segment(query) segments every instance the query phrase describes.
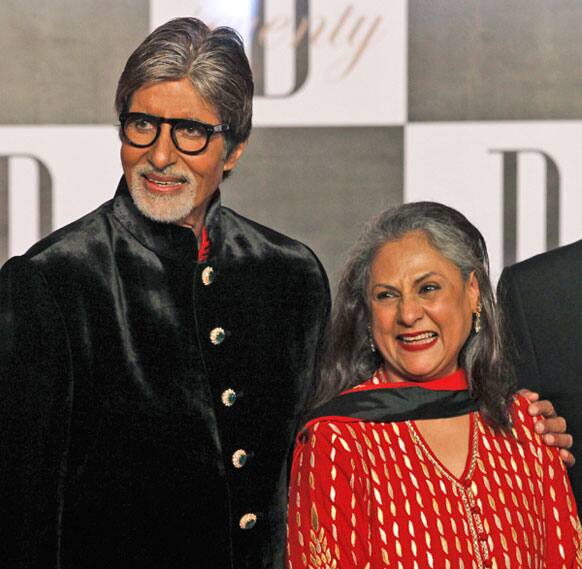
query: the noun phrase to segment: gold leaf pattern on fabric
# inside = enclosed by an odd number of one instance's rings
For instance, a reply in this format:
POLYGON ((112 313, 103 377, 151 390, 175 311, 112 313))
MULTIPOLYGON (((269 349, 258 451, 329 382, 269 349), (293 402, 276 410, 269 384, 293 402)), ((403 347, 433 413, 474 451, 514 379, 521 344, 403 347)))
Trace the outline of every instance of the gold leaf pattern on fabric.
POLYGON ((311 505, 311 520, 310 541, 309 548, 310 552, 308 569, 339 569, 337 557, 332 552, 328 544, 328 542, 323 526, 320 529, 318 512, 315 504, 311 505))
POLYGON ((576 555, 577 553, 577 563, 582 567, 582 526, 580 520, 577 515, 574 519, 574 526, 576 533, 578 537, 578 545, 576 555))
POLYGON ((552 546, 552 566, 569 567, 576 557, 577 567, 582 567, 582 529, 564 472, 555 452, 545 448, 541 440, 533 431, 533 421, 526 412, 527 404, 518 397, 514 413, 513 432, 505 434, 492 429, 477 413, 473 415, 471 457, 462 479, 457 479, 440 465, 420 436, 416 438, 406 423, 340 422, 321 423, 313 447, 307 444, 296 460, 289 505, 297 509, 289 518, 289 552, 293 557, 288 569, 340 569, 346 567, 381 569, 429 568, 440 569, 483 569, 487 567, 502 569, 538 569, 548 564, 547 549, 552 546), (526 425, 517 420, 520 415, 526 425))

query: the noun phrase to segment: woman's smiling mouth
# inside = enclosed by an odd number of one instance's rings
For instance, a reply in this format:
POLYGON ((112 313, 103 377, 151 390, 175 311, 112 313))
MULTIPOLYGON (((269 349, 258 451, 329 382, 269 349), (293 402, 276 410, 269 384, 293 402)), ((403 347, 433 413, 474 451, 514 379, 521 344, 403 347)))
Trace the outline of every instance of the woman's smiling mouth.
POLYGON ((397 338, 399 345, 404 349, 408 351, 418 351, 427 349, 433 346, 438 341, 438 334, 430 331, 421 331, 421 332, 402 334, 398 335, 397 338))

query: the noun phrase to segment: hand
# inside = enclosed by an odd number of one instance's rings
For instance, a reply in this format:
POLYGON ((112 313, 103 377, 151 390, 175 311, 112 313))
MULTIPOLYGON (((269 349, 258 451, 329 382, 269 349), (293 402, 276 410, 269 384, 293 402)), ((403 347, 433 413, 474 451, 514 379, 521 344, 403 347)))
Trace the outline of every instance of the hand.
POLYGON ((572 435, 566 433, 567 426, 566 421, 563 417, 558 416, 552 403, 547 400, 539 400, 539 394, 525 389, 520 389, 519 394, 525 397, 531 403, 528 407, 528 411, 531 416, 544 418, 543 420, 537 421, 534 426, 534 430, 539 434, 547 445, 559 448, 560 457, 566 466, 570 467, 574 465, 575 459, 572 453, 567 450, 572 447, 573 441, 572 435))

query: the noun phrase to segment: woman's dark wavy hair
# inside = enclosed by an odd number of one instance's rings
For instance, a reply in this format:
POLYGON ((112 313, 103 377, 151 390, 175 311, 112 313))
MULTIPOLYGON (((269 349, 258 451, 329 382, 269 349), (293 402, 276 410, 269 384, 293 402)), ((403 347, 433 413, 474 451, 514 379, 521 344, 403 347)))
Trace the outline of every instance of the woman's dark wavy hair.
POLYGON ((327 330, 320 363, 320 380, 310 408, 321 405, 341 392, 354 386, 369 378, 382 363, 381 354, 370 350, 368 327, 371 319, 368 292, 371 265, 381 247, 388 242, 398 240, 411 231, 422 231, 432 246, 457 267, 465 280, 474 272, 479 286, 481 305, 481 331, 477 334, 471 333, 459 355, 459 365, 467 372, 471 393, 480 401, 483 414, 493 426, 505 428, 509 426, 508 405, 514 390, 513 374, 502 347, 500 314, 489 277, 489 261, 485 242, 480 232, 459 212, 452 208, 436 202, 414 202, 386 210, 369 224, 351 251, 339 282, 330 323, 327 330))

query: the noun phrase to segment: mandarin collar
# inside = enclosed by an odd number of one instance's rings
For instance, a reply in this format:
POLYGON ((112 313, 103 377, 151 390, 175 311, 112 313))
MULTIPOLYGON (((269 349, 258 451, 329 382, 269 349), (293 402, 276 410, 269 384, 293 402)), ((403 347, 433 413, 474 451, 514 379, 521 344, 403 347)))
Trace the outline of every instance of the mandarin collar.
MULTIPOLYGON (((191 229, 171 223, 163 223, 154 221, 146 217, 137 209, 129 192, 124 176, 121 177, 113 202, 113 212, 115 217, 140 243, 160 256, 179 261, 197 259, 198 251, 198 245, 196 237, 191 229)), ((220 193, 217 189, 208 208, 205 223, 211 244, 211 258, 218 252, 221 239, 221 234, 219 225, 220 193)))

